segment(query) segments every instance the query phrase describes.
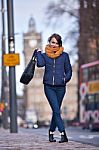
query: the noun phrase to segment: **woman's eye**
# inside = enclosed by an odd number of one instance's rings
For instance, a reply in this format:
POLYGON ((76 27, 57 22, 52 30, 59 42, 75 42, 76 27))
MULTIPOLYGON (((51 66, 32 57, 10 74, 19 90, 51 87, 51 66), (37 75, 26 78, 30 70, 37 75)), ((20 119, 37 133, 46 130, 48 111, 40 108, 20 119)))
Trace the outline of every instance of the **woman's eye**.
POLYGON ((55 44, 59 44, 57 42, 53 42, 53 41, 50 43, 55 44))

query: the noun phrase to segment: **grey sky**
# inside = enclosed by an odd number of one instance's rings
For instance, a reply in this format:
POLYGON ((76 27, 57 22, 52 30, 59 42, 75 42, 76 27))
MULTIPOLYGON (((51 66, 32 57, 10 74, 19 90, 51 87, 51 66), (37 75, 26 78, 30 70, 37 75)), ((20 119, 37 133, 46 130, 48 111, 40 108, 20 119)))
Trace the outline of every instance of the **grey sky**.
MULTIPOLYGON (((15 51, 19 53, 20 53, 20 61, 21 61, 19 66, 16 66, 16 70, 17 84, 17 93, 21 94, 22 92, 22 87, 24 87, 20 84, 19 80, 24 68, 23 67, 24 65, 22 51, 23 51, 22 34, 28 31, 28 22, 31 16, 33 16, 36 22, 36 28, 38 32, 42 32, 43 43, 43 47, 47 42, 47 38, 54 32, 57 32, 62 35, 60 29, 52 28, 45 25, 45 10, 50 1, 58 1, 56 0, 27 0, 29 1, 21 0, 13 0, 14 8, 14 25, 15 33, 19 33, 15 35, 15 51)), ((1 19, 1 12, 0 15, 0 50, 1 48, 1 36, 2 32, 1 19)), ((0 2, 0 10, 1 8, 1 0, 0 2)), ((5 17, 7 13, 8 12, 5 12, 5 17)), ((9 48, 6 48, 6 52, 7 50, 9 48)), ((6 0, 5 0, 5 4, 6 4, 6 0)), ((0 53, 1 55, 1 50, 0 53)), ((1 81, 1 76, 0 79, 1 81)), ((0 70, 1 72, 1 68, 0 70)))
MULTIPOLYGON (((49 26, 49 28, 45 26, 45 10, 49 2, 51 2, 51 0, 37 0, 36 1, 30 0, 26 1, 22 0, 13 0, 14 7, 14 30, 16 34, 15 37, 15 51, 19 53, 20 53, 20 65, 18 66, 16 66, 16 70, 17 84, 17 93, 21 94, 22 92, 22 84, 20 84, 19 80, 24 68, 23 66, 24 66, 22 51, 23 51, 22 34, 28 31, 28 22, 31 16, 33 16, 35 20, 36 24, 36 28, 38 32, 42 32, 43 41, 43 45, 45 45, 47 41, 47 39, 53 32, 53 31, 49 26)), ((1 15, 1 11, 0 14, 0 57, 1 55, 1 38, 2 30, 1 15)), ((5 22, 6 22, 6 18, 7 12, 5 12, 5 22)), ((5 4, 5 10, 6 8, 6 0, 4 0, 5 4)), ((1 0, 0 2, 0 10, 1 8, 1 0)), ((8 49, 6 46, 6 50, 8 53, 8 49)), ((0 73, 1 71, 1 66, 0 68, 0 73)), ((1 75, 0 77, 0 82, 1 80, 1 75)), ((6 23, 6 28, 7 28, 7 24, 6 23)), ((52 1, 56 1, 54 0, 52 0, 52 1)), ((7 29, 6 30, 7 33, 7 29)), ((7 42, 6 43, 7 45, 7 42)), ((8 67, 7 68, 8 70, 8 67)))

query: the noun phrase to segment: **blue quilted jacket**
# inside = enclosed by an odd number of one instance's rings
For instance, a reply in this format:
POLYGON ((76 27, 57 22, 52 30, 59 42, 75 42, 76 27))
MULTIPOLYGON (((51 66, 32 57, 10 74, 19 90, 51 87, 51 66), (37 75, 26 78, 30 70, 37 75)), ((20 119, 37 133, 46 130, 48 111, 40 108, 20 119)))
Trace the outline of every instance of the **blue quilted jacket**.
POLYGON ((43 83, 46 84, 50 85, 65 86, 67 82, 71 79, 72 73, 72 69, 69 58, 68 54, 65 52, 64 52, 58 57, 54 59, 50 58, 45 54, 47 53, 41 53, 39 50, 37 53, 37 67, 45 67, 44 75, 43 79, 43 83))

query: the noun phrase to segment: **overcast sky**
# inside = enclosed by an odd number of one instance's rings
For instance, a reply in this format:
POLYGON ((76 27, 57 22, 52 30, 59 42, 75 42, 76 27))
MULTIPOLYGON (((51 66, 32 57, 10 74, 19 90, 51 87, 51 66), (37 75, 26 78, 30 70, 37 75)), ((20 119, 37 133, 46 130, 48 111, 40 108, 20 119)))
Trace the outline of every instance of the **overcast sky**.
MULTIPOLYGON (((20 53, 20 65, 18 66, 16 66, 16 70, 17 84, 17 92, 18 94, 22 94, 22 88, 23 88, 22 84, 20 84, 19 80, 24 68, 23 67, 24 65, 22 51, 23 51, 22 34, 27 32, 28 30, 28 23, 31 16, 35 18, 37 32, 42 32, 43 43, 43 47, 47 42, 47 40, 50 35, 54 32, 56 32, 62 35, 61 30, 56 28, 53 29, 53 28, 49 26, 46 27, 45 22, 45 12, 48 5, 50 1, 56 1, 57 3, 57 0, 35 0, 37 1, 29 0, 28 1, 22 0, 13 0, 14 8, 14 22, 15 40, 15 51, 19 53, 20 53)), ((0 15, 0 51, 1 49, 1 36, 2 32, 1 19, 1 12, 0 15)), ((6 21, 6 16, 7 12, 5 12, 5 23, 6 21)), ((6 0, 5 1, 5 10, 6 8, 6 0)), ((1 8, 1 0, 0 2, 0 10, 1 8)), ((6 52, 8 49, 9 48, 6 48, 6 52)), ((7 24, 6 27, 7 29, 7 24)), ((1 54, 1 50, 0 52, 1 54)), ((1 68, 0 70, 1 72, 1 68)), ((68 45, 67 46, 68 48, 68 45)))
MULTIPOLYGON (((24 65, 22 51, 23 51, 22 34, 28 31, 28 23, 31 16, 34 17, 36 24, 37 33, 38 32, 42 32, 43 36, 43 46, 47 41, 47 39, 53 31, 51 28, 47 28, 45 25, 45 10, 48 4, 51 0, 35 0, 37 1, 29 0, 28 1, 22 0, 13 0, 14 7, 13 5, 14 11, 14 22, 15 40, 15 51, 19 53, 20 53, 20 65, 18 66, 16 66, 16 70, 17 84, 17 93, 20 94, 22 93, 22 88, 23 88, 22 84, 20 84, 19 80, 24 68, 23 69, 24 65)), ((1 37, 2 31, 1 12, 0 14, 0 54, 1 52, 1 37)), ((6 21, 6 16, 7 12, 5 12, 5 23, 6 21)), ((6 8, 6 0, 5 1, 5 10, 6 8)), ((1 8, 1 0, 0 2, 0 10, 1 8)), ((6 48, 6 51, 8 51, 8 48, 6 48)), ((0 68, 0 73, 1 71, 1 66, 0 68)), ((0 82, 1 80, 1 75, 0 77, 0 82)), ((6 27, 7 28, 7 24, 6 27)), ((7 29, 6 30, 7 33, 7 29)), ((1 85, 1 81, 0 83, 1 85)))

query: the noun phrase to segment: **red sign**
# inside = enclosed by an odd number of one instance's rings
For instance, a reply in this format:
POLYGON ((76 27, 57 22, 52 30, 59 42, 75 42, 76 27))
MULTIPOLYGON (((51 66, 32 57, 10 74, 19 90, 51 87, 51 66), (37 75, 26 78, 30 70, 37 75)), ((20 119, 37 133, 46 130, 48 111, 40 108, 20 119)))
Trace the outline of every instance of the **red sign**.
POLYGON ((0 104, 0 112, 3 112, 5 108, 5 105, 2 101, 0 104))

